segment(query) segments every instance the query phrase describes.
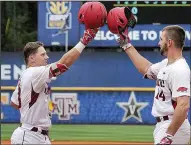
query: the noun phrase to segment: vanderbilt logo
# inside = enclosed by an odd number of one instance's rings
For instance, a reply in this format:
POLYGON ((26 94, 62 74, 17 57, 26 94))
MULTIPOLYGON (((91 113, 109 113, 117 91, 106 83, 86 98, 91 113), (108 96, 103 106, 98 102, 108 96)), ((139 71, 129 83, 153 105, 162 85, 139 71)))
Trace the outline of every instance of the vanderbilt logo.
POLYGON ((79 100, 77 100, 77 93, 52 93, 52 100, 54 104, 53 114, 57 114, 58 115, 58 119, 61 120, 70 120, 72 114, 77 115, 79 114, 79 110, 80 104, 79 100))

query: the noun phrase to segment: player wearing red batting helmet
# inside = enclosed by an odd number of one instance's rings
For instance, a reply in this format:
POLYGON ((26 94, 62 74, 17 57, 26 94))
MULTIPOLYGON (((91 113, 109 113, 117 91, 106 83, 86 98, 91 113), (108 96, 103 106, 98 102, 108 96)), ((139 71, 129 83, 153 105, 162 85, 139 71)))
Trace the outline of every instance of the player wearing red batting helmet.
POLYGON ((120 37, 117 41, 119 42, 121 48, 123 48, 126 53, 132 61, 139 72, 143 74, 145 78, 150 79, 156 80, 155 92, 152 110, 152 114, 156 119, 157 123, 153 134, 154 136, 154 144, 160 144, 164 145, 169 144, 188 144, 190 137, 190 124, 187 117, 190 104, 190 70, 189 66, 183 56, 182 51, 184 46, 185 36, 185 32, 183 28, 177 25, 173 25, 167 26, 163 29, 161 34, 159 43, 160 49, 161 54, 167 57, 167 58, 160 62, 153 64, 145 58, 139 54, 137 50, 131 45, 130 40, 128 36, 128 27, 134 27, 136 23, 132 13, 130 12, 128 8, 121 8, 117 7, 110 10, 107 17, 108 27, 110 31, 116 34, 120 37))
POLYGON ((51 77, 56 77, 67 71, 70 66, 78 59, 83 50, 95 37, 99 27, 103 26, 105 22, 107 14, 105 8, 101 3, 97 2, 88 2, 82 6, 79 12, 79 21, 85 24, 86 28, 83 36, 80 40, 80 42, 69 51, 64 54, 59 60, 53 63, 48 65, 47 62, 49 58, 47 54, 43 44, 40 42, 28 42, 24 48, 24 57, 27 68, 21 75, 17 86, 11 98, 11 105, 16 108, 20 110, 21 118, 21 126, 16 129, 13 133, 11 137, 11 144, 51 144, 48 136, 49 128, 51 125, 51 108, 49 108, 50 92, 50 88, 48 84, 52 81, 51 77))

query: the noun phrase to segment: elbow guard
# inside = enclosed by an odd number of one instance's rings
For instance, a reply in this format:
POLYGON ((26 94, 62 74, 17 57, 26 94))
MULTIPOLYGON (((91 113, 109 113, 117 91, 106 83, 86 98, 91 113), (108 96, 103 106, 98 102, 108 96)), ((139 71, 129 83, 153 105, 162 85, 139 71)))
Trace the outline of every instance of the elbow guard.
POLYGON ((53 63, 50 68, 50 73, 51 73, 53 77, 55 77, 68 70, 68 67, 64 64, 57 63, 53 63))

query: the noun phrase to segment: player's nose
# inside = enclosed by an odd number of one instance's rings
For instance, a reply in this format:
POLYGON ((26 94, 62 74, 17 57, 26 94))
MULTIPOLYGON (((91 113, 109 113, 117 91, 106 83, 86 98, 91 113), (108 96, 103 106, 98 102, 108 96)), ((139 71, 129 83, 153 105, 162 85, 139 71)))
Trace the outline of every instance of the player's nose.
POLYGON ((49 56, 47 54, 45 58, 47 61, 49 58, 49 56))

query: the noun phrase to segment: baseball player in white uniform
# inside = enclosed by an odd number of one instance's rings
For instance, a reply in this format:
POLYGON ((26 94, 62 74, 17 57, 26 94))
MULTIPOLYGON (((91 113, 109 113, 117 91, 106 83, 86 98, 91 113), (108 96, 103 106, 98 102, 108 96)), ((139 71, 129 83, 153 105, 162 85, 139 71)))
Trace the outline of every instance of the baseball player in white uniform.
POLYGON ((24 55, 25 61, 27 68, 22 74, 19 79, 18 84, 11 98, 11 105, 16 108, 20 110, 21 118, 20 117, 21 126, 16 129, 13 133, 11 137, 11 144, 51 144, 48 135, 48 131, 51 124, 50 115, 50 111, 48 105, 50 98, 50 88, 48 84, 50 83, 52 77, 56 77, 67 70, 78 58, 83 50, 89 42, 93 40, 98 30, 99 29, 87 29, 84 34, 80 42, 72 49, 65 54, 63 56, 60 60, 47 66, 48 57, 42 43, 40 42, 28 42, 24 48, 24 55))
MULTIPOLYGON (((143 74, 145 78, 153 79, 156 80, 156 83, 154 99, 152 110, 152 114, 156 119, 157 123, 153 134, 154 138, 154 144, 188 144, 190 137, 190 125, 187 117, 190 104, 190 70, 188 65, 186 61, 182 55, 182 51, 185 37, 185 33, 182 27, 176 26, 169 26, 164 28, 161 37, 159 44, 161 48, 161 53, 168 57, 161 62, 153 64, 139 54, 133 46, 126 47, 126 45, 122 44, 122 47, 128 55, 138 70, 143 74)), ((129 44, 130 45, 129 41, 125 41, 129 44)))
POLYGON ((116 8, 112 10, 112 13, 109 12, 108 15, 107 20, 110 31, 115 33, 119 35, 118 41, 120 45, 124 50, 140 73, 144 74, 144 78, 152 79, 156 80, 156 83, 154 99, 152 110, 152 114, 156 119, 157 123, 153 135, 155 144, 188 144, 190 139, 190 124, 187 117, 190 104, 190 69, 186 61, 182 55, 183 48, 185 39, 185 32, 183 28, 177 25, 171 25, 163 28, 159 43, 161 54, 167 57, 167 58, 160 62, 155 64, 153 64, 146 59, 138 53, 136 49, 132 46, 128 37, 128 28, 129 22, 133 22, 132 20, 133 16, 125 16, 123 10, 120 16, 120 8, 116 8), (126 23, 120 23, 121 19, 126 23))
POLYGON ((145 75, 146 78, 152 79, 156 80, 156 83, 154 99, 152 110, 152 115, 156 118, 157 122, 153 135, 154 136, 155 144, 161 143, 162 144, 170 144, 172 141, 172 144, 188 144, 190 137, 190 125, 186 115, 188 110, 185 109, 189 107, 187 106, 184 109, 186 110, 181 110, 182 105, 184 105, 184 104, 180 104, 179 108, 175 108, 177 107, 177 103, 184 103, 181 99, 183 99, 183 101, 186 101, 189 95, 190 97, 190 70, 188 65, 183 57, 176 59, 173 63, 169 64, 168 63, 168 59, 163 60, 163 61, 156 64, 152 64, 147 71, 145 75), (179 124, 174 121, 180 122, 179 121, 178 117, 182 117, 185 119, 179 128, 179 124), (183 116, 179 116, 178 112, 179 113, 183 113, 183 116), (183 97, 186 96, 187 98, 184 100, 185 99, 181 98, 178 97, 183 97), (178 102, 178 100, 180 101, 182 102, 178 102), (177 111, 177 115, 176 113, 175 111, 177 111), (166 138, 164 138, 165 136, 166 134, 166 138))
POLYGON ((11 144, 51 144, 48 135, 48 130, 51 125, 49 105, 50 96, 50 90, 49 83, 52 77, 56 77, 61 74, 65 72, 79 57, 81 53, 88 43, 92 41, 98 31, 98 28, 103 26, 105 23, 107 12, 103 4, 99 2, 86 2, 80 9, 78 15, 78 19, 81 23, 85 25, 85 29, 84 34, 79 43, 73 48, 65 54, 63 56, 60 60, 54 63, 47 65, 48 56, 41 42, 28 42, 24 48, 24 57, 27 68, 22 74, 20 78, 17 86, 11 98, 11 105, 16 108, 20 110, 21 118, 20 117, 21 126, 16 129, 13 133, 11 137, 11 144))

